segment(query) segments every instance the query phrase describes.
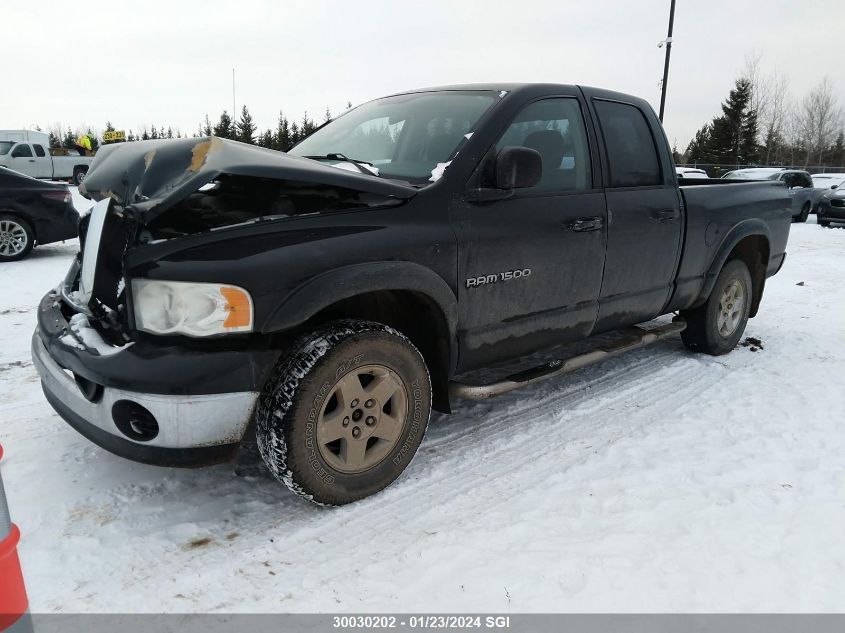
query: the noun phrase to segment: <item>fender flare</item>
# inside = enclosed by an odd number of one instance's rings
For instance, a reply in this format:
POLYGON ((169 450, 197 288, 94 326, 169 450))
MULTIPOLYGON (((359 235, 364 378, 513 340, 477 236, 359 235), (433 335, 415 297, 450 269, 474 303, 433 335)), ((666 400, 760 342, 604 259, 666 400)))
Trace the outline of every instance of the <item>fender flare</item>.
MULTIPOLYGON (((727 261, 730 254, 740 241, 748 237, 757 236, 764 237, 767 243, 771 244, 771 233, 767 224, 762 220, 754 218, 742 221, 733 227, 724 237, 704 278, 704 283, 694 306, 701 305, 709 297, 718 276, 727 261)), ((764 262, 765 266, 769 262, 764 262)))
POLYGON ((322 273, 308 280, 288 294, 265 321, 260 329, 268 333, 284 331, 300 325, 323 309, 339 301, 369 292, 390 290, 399 291, 413 291, 425 295, 437 305, 442 313, 449 331, 450 345, 453 350, 457 327, 457 299, 449 285, 438 275, 429 269, 416 263, 399 261, 383 261, 349 265, 322 273))

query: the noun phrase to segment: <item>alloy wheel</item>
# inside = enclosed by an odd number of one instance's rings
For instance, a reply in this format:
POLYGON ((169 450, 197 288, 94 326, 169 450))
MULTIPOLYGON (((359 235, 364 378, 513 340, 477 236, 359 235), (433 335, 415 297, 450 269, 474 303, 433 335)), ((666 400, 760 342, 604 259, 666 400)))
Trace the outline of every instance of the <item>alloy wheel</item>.
POLYGON ((6 219, 7 220, 0 220, 0 255, 7 257, 13 257, 23 252, 26 248, 28 244, 28 236, 24 227, 15 221, 6 219))
POLYGON ((317 421, 316 431, 320 454, 331 467, 342 473, 360 473, 370 469, 382 462, 397 444, 403 432, 408 411, 408 392, 403 382, 395 372, 382 365, 366 365, 354 369, 341 377, 331 389, 317 421))

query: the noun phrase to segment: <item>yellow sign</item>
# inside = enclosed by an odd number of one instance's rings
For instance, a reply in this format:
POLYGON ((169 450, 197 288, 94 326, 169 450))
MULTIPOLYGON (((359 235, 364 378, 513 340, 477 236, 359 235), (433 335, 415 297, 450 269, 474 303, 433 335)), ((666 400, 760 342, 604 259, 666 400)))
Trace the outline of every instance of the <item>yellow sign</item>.
POLYGON ((103 133, 102 137, 104 142, 121 141, 126 141, 126 135, 124 130, 116 130, 114 131, 107 131, 103 133))

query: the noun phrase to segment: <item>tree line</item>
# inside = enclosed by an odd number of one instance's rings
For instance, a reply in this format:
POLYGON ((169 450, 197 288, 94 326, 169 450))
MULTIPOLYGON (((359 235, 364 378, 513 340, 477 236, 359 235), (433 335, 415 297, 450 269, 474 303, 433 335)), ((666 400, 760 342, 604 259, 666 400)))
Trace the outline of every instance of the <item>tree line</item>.
POLYGON ((845 167, 845 119, 842 108, 829 78, 823 78, 807 93, 799 98, 793 98, 790 92, 788 77, 776 71, 768 74, 762 71, 759 54, 748 57, 727 98, 721 105, 721 112, 698 130, 683 153, 674 152, 676 162, 684 164, 745 165, 820 167, 845 167))
MULTIPOLYGON (((319 127, 332 119, 332 114, 327 106, 322 122, 318 123, 305 112, 299 121, 292 121, 280 110, 275 128, 260 130, 253 119, 248 107, 243 105, 239 119, 233 119, 227 110, 223 110, 217 121, 213 124, 207 113, 191 136, 200 137, 212 135, 281 151, 286 151, 319 127)), ((70 126, 63 130, 56 126, 48 129, 51 147, 73 149, 78 138, 84 134, 92 140, 92 149, 96 150, 102 143, 100 135, 89 126, 84 126, 74 131, 70 126)), ((126 136, 126 142, 139 140, 185 138, 189 135, 174 127, 150 125, 149 129, 145 126, 138 130, 128 129, 126 136)), ((103 132, 115 131, 111 121, 107 121, 103 132)), ((350 109, 353 105, 349 102, 346 107, 350 109)))

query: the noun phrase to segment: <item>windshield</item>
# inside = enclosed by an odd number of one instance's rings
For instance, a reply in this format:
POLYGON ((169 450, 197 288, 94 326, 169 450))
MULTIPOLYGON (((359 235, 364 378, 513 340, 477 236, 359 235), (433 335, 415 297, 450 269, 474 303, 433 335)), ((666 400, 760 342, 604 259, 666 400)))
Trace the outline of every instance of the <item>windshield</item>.
POLYGON ((297 156, 320 157, 336 154, 341 155, 331 162, 343 162, 340 156, 359 161, 365 161, 378 168, 380 176, 397 178, 419 183, 429 182, 438 164, 448 162, 468 134, 472 132, 480 117, 497 99, 497 93, 490 91, 445 91, 408 94, 383 98, 359 106, 320 129, 291 149, 289 153, 297 156))
POLYGON ((4 155, 8 154, 8 153, 15 143, 16 142, 10 141, 0 141, 0 155, 4 155))

